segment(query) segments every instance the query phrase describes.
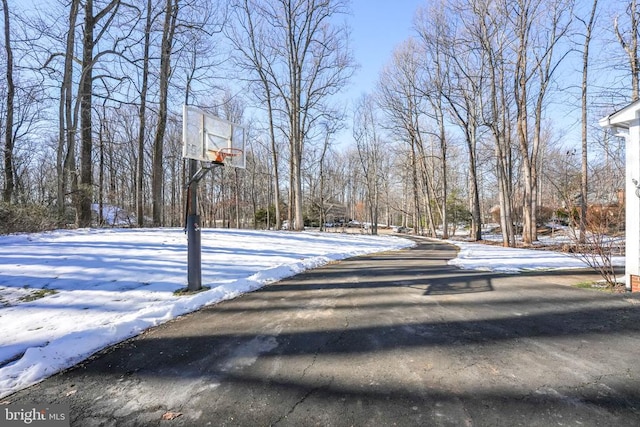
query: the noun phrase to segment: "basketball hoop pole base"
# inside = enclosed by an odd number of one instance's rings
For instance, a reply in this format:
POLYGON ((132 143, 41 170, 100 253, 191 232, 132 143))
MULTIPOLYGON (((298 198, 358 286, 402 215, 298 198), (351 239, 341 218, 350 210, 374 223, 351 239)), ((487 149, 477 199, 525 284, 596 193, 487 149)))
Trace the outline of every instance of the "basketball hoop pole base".
POLYGON ((198 211, 197 191, 199 182, 205 175, 209 169, 202 169, 198 170, 198 164, 197 160, 189 159, 189 175, 191 178, 187 184, 187 198, 188 202, 186 215, 186 228, 188 245, 187 262, 187 275, 188 283, 187 288, 188 292, 196 292, 202 290, 201 267, 201 236, 200 217, 198 211))
POLYGON ((200 216, 196 214, 190 214, 187 218, 188 259, 188 291, 193 292, 199 291, 202 287, 201 274, 201 239, 200 216))

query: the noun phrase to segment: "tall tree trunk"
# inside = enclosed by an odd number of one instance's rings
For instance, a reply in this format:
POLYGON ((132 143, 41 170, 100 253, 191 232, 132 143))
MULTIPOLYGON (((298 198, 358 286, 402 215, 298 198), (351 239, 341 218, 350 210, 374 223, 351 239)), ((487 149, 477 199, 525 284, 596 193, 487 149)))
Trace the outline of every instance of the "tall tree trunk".
POLYGON ((164 179, 163 166, 164 138, 166 129, 168 110, 168 89, 171 71, 171 58, 173 39, 175 31, 178 9, 178 0, 166 0, 165 8, 165 15, 161 48, 159 87, 159 99, 158 122, 153 144, 152 177, 152 213, 154 226, 161 226, 163 219, 163 200, 164 179))
POLYGON ((275 125, 273 115, 273 110, 271 93, 268 88, 269 82, 263 79, 263 84, 265 85, 267 96, 267 109, 269 125, 269 134, 271 147, 272 165, 273 180, 274 200, 275 226, 276 231, 282 229, 282 222, 280 206, 279 170, 278 163, 279 157, 275 135, 275 125))
POLYGON ((527 83, 528 73, 527 69, 529 40, 528 36, 530 28, 529 19, 529 5, 527 0, 519 0, 518 5, 518 17, 516 23, 516 30, 518 35, 517 56, 514 78, 514 89, 516 108, 516 130, 522 164, 523 182, 523 200, 522 213, 523 217, 522 232, 522 241, 524 245, 530 245, 532 241, 532 195, 532 166, 529 154, 528 113, 528 90, 527 83))
MULTIPOLYGON (((105 164, 105 154, 104 127, 104 121, 107 117, 103 117, 103 120, 100 121, 99 128, 98 138, 99 144, 99 170, 98 177, 99 175, 98 184, 98 225, 103 227, 104 223, 104 217, 103 213, 104 203, 104 182, 105 178, 104 174, 105 164)), ((112 178, 115 175, 112 168, 111 173, 112 178)), ((104 112, 104 106, 103 109, 104 112)))
POLYGON ((469 157, 470 189, 472 220, 470 235, 473 240, 478 241, 482 239, 481 226, 481 213, 478 180, 477 174, 476 147, 477 138, 475 125, 471 124, 469 126, 467 140, 469 152, 469 157))
POLYGON ((14 188, 14 171, 13 162, 14 140, 13 125, 14 117, 14 105, 15 87, 13 79, 13 55, 10 28, 10 20, 9 9, 7 0, 2 0, 4 20, 4 33, 6 57, 6 82, 7 86, 6 103, 5 143, 4 152, 4 164, 5 186, 3 193, 3 199, 5 203, 10 203, 12 199, 14 188))
POLYGON ((145 27, 142 79, 142 85, 140 95, 139 118, 138 149, 136 185, 136 205, 137 223, 138 227, 144 227, 144 162, 145 154, 144 145, 146 129, 146 106, 148 86, 149 64, 150 37, 152 20, 152 0, 147 0, 147 13, 145 27))
MULTIPOLYGON (((290 72, 292 85, 291 90, 291 98, 290 102, 291 108, 290 112, 291 120, 291 148, 292 168, 291 172, 293 180, 292 182, 293 204, 293 230, 300 231, 304 229, 302 186, 302 157, 303 145, 300 113, 301 103, 301 76, 298 70, 299 65, 297 59, 298 52, 291 52, 292 64, 290 72)), ((291 40, 291 49, 295 48, 296 43, 291 40)))
POLYGON ((512 195, 511 184, 511 167, 510 146, 508 138, 509 133, 506 109, 507 108, 504 91, 504 70, 499 70, 492 69, 491 92, 492 118, 495 122, 491 124, 491 129, 494 137, 496 162, 496 175, 498 182, 498 190, 500 213, 500 220, 503 242, 503 246, 507 247, 511 247, 515 246, 515 238, 513 228, 512 205, 511 199, 512 195), (500 80, 497 81, 496 71, 500 73, 500 80), (502 109, 498 106, 503 105, 502 109))
POLYGON ((433 183, 434 179, 429 179, 429 171, 433 176, 433 169, 429 170, 427 164, 426 160, 423 156, 422 161, 422 171, 423 177, 422 181, 424 200, 424 213, 430 236, 434 238, 437 238, 436 224, 434 216, 434 209, 438 210, 436 194, 433 183))
MULTIPOLYGON (((429 177, 434 175, 432 168, 430 169, 427 161, 428 157, 424 149, 424 144, 421 135, 420 129, 417 118, 418 114, 413 107, 412 98, 409 99, 410 106, 407 112, 413 118, 408 121, 411 124, 408 130, 412 141, 412 149, 417 150, 416 154, 416 168, 419 168, 421 173, 421 187, 423 195, 425 220, 431 237, 437 237, 436 228, 432 206, 432 203, 437 205, 435 192, 433 182, 435 180, 429 177), (413 117, 417 117, 414 121, 413 117)), ((422 235, 423 230, 419 231, 422 235)))
MULTIPOLYGON (((78 95, 80 103, 81 148, 80 165, 80 184, 78 190, 77 213, 77 223, 79 227, 90 227, 92 214, 91 205, 93 199, 93 169, 92 164, 93 144, 92 125, 92 97, 93 83, 94 49, 97 41, 94 35, 96 24, 111 11, 119 5, 119 0, 113 0, 94 16, 93 0, 85 0, 85 8, 84 27, 82 47, 82 74, 80 80, 78 95)), ((105 26, 101 30, 100 35, 104 34, 109 24, 105 22, 105 26)), ((117 10, 112 13, 117 13, 117 10)))
POLYGON ((496 142, 496 166, 499 190, 500 222, 503 239, 503 246, 508 247, 514 246, 513 225, 511 203, 510 197, 511 195, 508 168, 507 159, 503 152, 502 146, 503 142, 499 136, 500 140, 496 142))
POLYGON ((416 151, 416 141, 412 137, 410 146, 411 152, 411 163, 412 183, 414 200, 413 219, 414 234, 422 234, 422 225, 420 203, 420 183, 418 172, 419 164, 416 151))
POLYGON ((93 59, 95 19, 93 12, 93 0, 86 0, 85 5, 82 63, 82 74, 79 86, 81 139, 80 172, 80 182, 77 212, 77 226, 82 228, 91 226, 91 205, 93 197, 93 179, 92 156, 93 149, 92 130, 92 100, 93 78, 93 59))
MULTIPOLYGON (((73 92, 72 88, 73 74, 73 66, 75 39, 75 28, 80 4, 80 0, 72 0, 69 9, 69 30, 67 34, 63 74, 60 89, 60 97, 58 115, 58 144, 56 156, 57 190, 57 202, 58 220, 63 224, 65 216, 67 184, 67 180, 70 174, 75 177, 75 133, 76 129, 73 112, 73 92)), ((73 191, 76 186, 74 178, 73 191)))
POLYGON ((299 231, 304 230, 303 205, 302 180, 302 155, 300 146, 296 145, 294 153, 293 173, 294 181, 293 193, 294 211, 294 216, 293 220, 294 226, 294 230, 299 231))
POLYGON ((593 0, 592 8, 589 20, 586 26, 585 40, 583 46, 582 78, 581 111, 582 130, 581 139, 581 210, 579 230, 580 230, 579 243, 585 243, 586 239, 586 226, 588 199, 588 143, 587 145, 588 133, 587 113, 588 103, 587 93, 588 85, 589 49, 591 38, 592 28, 594 24, 597 8, 598 0, 593 0))
POLYGON ((442 239, 449 239, 448 226, 448 211, 447 204, 448 190, 447 167, 447 146, 445 129, 444 116, 442 112, 442 107, 440 104, 439 109, 439 134, 440 150, 441 162, 442 184, 441 194, 442 200, 441 212, 443 231, 442 239))
POLYGON ((319 161, 319 195, 318 199, 319 215, 319 227, 320 231, 324 231, 325 229, 326 216, 324 200, 325 182, 325 168, 324 170, 326 156, 329 146, 329 132, 327 131, 324 142, 321 154, 319 161))

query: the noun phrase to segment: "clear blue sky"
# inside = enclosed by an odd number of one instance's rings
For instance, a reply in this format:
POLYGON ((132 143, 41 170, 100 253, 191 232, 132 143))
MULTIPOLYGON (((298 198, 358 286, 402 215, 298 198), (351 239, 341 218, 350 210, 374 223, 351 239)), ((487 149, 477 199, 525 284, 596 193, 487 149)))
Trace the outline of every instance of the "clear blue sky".
POLYGON ((389 62, 394 48, 412 34, 412 25, 415 12, 419 6, 426 5, 428 0, 352 0, 352 16, 348 17, 352 31, 351 38, 355 59, 360 64, 360 68, 354 77, 352 86, 348 90, 347 95, 355 100, 363 93, 372 91, 382 67, 389 62))
MULTIPOLYGON (((347 17, 351 30, 351 45, 355 59, 359 66, 350 84, 341 96, 341 100, 347 103, 348 110, 346 124, 350 127, 351 108, 361 95, 365 93, 372 93, 379 77, 380 72, 384 65, 390 62, 394 48, 414 33, 412 28, 415 12, 419 7, 427 4, 428 0, 352 0, 351 6, 352 14, 347 17)), ((351 128, 347 128, 339 132, 336 136, 336 142, 341 146, 350 145, 352 140, 351 128)))

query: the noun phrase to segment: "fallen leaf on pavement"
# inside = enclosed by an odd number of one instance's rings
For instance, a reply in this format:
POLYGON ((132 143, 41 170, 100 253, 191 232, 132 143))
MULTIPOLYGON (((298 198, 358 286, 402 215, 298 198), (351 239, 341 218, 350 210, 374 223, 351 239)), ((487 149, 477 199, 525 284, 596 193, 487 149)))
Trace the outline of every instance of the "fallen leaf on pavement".
POLYGON ((164 413, 162 416, 162 420, 172 420, 183 415, 182 413, 178 412, 172 412, 171 411, 164 413))

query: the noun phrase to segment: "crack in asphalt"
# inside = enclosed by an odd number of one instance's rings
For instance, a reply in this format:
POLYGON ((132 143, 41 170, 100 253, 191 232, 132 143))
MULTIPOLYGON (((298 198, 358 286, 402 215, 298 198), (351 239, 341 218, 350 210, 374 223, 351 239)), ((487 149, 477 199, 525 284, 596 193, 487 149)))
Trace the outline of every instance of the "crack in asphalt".
POLYGON ((330 387, 334 381, 334 377, 332 376, 328 383, 315 387, 307 391, 299 400, 294 403, 287 413, 282 416, 275 421, 271 426, 277 425, 284 420, 295 411, 298 406, 306 401, 310 396, 316 392, 330 387))
MULTIPOLYGON (((311 395, 320 390, 329 388, 334 381, 335 377, 331 376, 328 383, 309 389, 302 397, 295 402, 287 412, 270 425, 274 426, 277 425, 294 412, 298 406, 306 401, 311 395)), ((342 340, 349 326, 349 318, 345 316, 345 322, 344 327, 340 333, 335 339, 324 342, 315 352, 311 361, 302 372, 301 379, 305 377, 308 371, 314 366, 319 355, 325 348, 331 345, 336 344, 342 340)))
POLYGON ((335 339, 324 342, 321 346, 317 348, 310 363, 303 371, 301 378, 304 378, 308 370, 314 366, 320 352, 330 345, 336 344, 342 340, 346 332, 349 327, 349 318, 345 316, 345 323, 343 328, 340 333, 335 339))

